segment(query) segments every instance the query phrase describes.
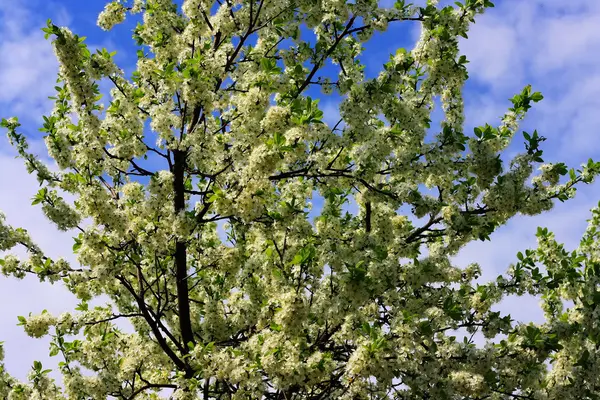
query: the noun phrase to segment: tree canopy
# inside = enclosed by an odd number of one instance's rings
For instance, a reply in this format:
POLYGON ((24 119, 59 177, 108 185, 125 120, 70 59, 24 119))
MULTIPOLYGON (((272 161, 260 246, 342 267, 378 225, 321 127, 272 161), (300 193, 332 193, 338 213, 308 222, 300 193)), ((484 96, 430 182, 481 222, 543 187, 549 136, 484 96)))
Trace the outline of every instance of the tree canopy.
POLYGON ((539 247, 517 255, 516 263, 494 281, 480 284, 481 266, 457 267, 450 260, 467 242, 484 240, 516 214, 536 215, 573 196, 577 184, 593 182, 600 165, 591 160, 579 169, 543 162, 542 135, 524 132, 525 149, 509 161, 504 151, 519 132, 519 123, 542 95, 528 86, 512 98, 500 123, 465 132, 462 88, 467 78, 466 57, 459 52, 458 37, 466 37, 470 24, 493 3, 488 0, 465 0, 444 8, 432 0, 420 7, 397 0, 394 7, 381 8, 376 0, 186 0, 180 5, 170 0, 111 1, 97 19, 105 31, 131 17, 139 20, 133 35, 138 48, 136 71, 127 77, 108 50, 90 51, 82 37, 49 21, 45 29, 60 65, 54 108, 41 127, 53 167, 32 153, 16 117, 1 120, 10 140, 41 186, 33 200, 58 229, 77 232, 73 247, 79 265, 47 257, 25 230, 9 226, 0 213, 0 252, 23 246, 30 256, 23 260, 7 253, 0 262, 3 275, 21 278, 30 273, 49 283, 61 282, 82 301, 75 311, 56 316, 48 312, 18 318, 30 337, 52 336, 50 354, 61 358, 62 382, 55 382, 39 362, 35 362, 27 383, 15 380, 0 363, 0 397, 12 400, 191 399, 600 399, 600 305, 599 210, 595 211, 579 248, 569 253, 547 229, 538 229, 539 247), (360 55, 374 33, 402 23, 421 24, 421 36, 413 49, 397 49, 375 78, 366 77, 360 55), (492 307, 509 294, 542 295, 546 323, 518 324, 492 307), (336 124, 326 123, 318 99, 338 95, 340 119, 336 124), (456 339, 458 330, 483 333, 488 343, 477 347, 470 338, 456 339), (439 103, 445 117, 439 126, 432 126, 431 113, 439 103), (111 81, 110 100, 103 102, 98 84, 111 81), (101 295, 111 300, 105 306, 93 307, 88 303, 101 295), (348 204, 355 204, 359 212, 348 212, 348 204))

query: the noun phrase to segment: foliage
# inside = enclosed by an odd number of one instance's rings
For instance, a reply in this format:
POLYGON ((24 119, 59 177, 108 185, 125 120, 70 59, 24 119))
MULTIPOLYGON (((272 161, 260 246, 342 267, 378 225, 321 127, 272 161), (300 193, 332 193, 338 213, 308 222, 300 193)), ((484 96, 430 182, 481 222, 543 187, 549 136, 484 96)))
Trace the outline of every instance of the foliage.
POLYGON ((449 259, 469 241, 484 240, 516 214, 536 215, 573 196, 577 182, 590 183, 600 170, 593 160, 576 171, 563 164, 542 164, 542 135, 524 132, 525 151, 506 163, 500 156, 518 132, 518 124, 542 95, 528 86, 514 97, 500 124, 476 127, 472 135, 464 131, 462 87, 467 77, 466 58, 458 52, 458 37, 466 37, 470 23, 492 3, 488 0, 466 0, 453 6, 414 6, 399 0, 393 8, 380 8, 376 1, 236 0, 218 2, 185 0, 180 8, 169 0, 112 1, 97 20, 107 30, 131 14, 143 14, 133 34, 138 46, 136 70, 129 79, 113 61, 114 53, 102 49, 92 54, 81 37, 49 21, 44 31, 51 40, 61 67, 54 108, 41 129, 57 168, 49 167, 31 153, 17 118, 2 120, 13 146, 42 186, 33 200, 58 229, 79 231, 73 247, 79 266, 46 257, 24 229, 12 228, 0 218, 0 251, 22 245, 31 256, 25 261, 8 254, 0 262, 3 274, 20 278, 30 273, 52 283, 61 281, 82 301, 73 312, 55 316, 47 312, 18 319, 30 337, 52 336, 51 355, 61 357, 62 384, 55 383, 37 361, 27 382, 18 382, 0 367, 0 397, 11 399, 158 399, 167 391, 176 399, 598 399, 600 329, 598 316, 600 263, 596 246, 600 213, 597 209, 579 250, 567 253, 546 229, 539 230, 539 248, 520 255, 507 274, 490 283, 476 284, 480 266, 455 267, 449 259), (360 55, 372 34, 404 21, 422 24, 421 36, 413 50, 398 49, 375 78, 366 78, 360 55), (506 294, 542 294, 547 323, 520 325, 492 309, 506 294), (330 125, 313 92, 317 88, 341 97, 339 123, 330 125), (489 344, 478 348, 469 338, 459 341, 454 332, 461 328, 470 333, 482 332, 489 344), (439 128, 430 126, 435 98, 441 99, 444 119, 439 128), (109 104, 102 103, 98 84, 102 79, 112 82, 109 104), (91 308, 89 302, 102 294, 111 300, 106 306, 91 308), (562 300, 571 300, 575 305, 563 313, 562 300), (347 203, 357 204, 358 213, 347 212, 347 203), (311 201, 323 198, 323 206, 312 209, 311 201), (537 166, 542 172, 529 180, 537 166))

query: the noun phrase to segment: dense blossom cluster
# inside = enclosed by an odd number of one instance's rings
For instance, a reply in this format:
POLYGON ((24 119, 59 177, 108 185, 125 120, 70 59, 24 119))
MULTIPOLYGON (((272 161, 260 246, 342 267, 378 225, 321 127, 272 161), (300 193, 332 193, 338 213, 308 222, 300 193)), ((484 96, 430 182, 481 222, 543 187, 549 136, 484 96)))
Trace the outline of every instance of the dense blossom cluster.
POLYGON ((0 362, 0 397, 7 399, 205 399, 597 399, 600 364, 600 298, 596 289, 600 279, 600 210, 595 213, 580 248, 569 254, 542 228, 538 250, 529 250, 496 281, 479 285, 480 265, 458 268, 450 260, 469 241, 489 239, 489 234, 517 214, 537 214, 573 196, 576 183, 590 183, 600 170, 593 160, 575 172, 561 163, 543 164, 539 133, 525 133, 526 149, 505 164, 499 155, 509 146, 529 108, 543 97, 528 86, 512 99, 512 105, 496 126, 486 125, 464 133, 462 86, 467 78, 466 58, 459 53, 458 37, 465 36, 475 17, 493 4, 488 0, 470 0, 444 7, 431 0, 422 8, 398 0, 393 8, 378 7, 378 1, 184 0, 181 7, 171 0, 111 1, 100 15, 97 24, 106 31, 136 12, 144 14, 133 33, 139 47, 136 73, 128 80, 105 49, 92 55, 80 36, 50 23, 44 31, 51 38, 60 66, 55 108, 44 120, 45 142, 60 171, 54 173, 30 152, 16 118, 1 121, 14 146, 43 186, 33 200, 59 229, 75 231, 74 248, 79 266, 46 257, 25 230, 9 227, 0 213, 0 252, 23 246, 30 257, 24 261, 8 253, 0 262, 2 274, 19 278, 31 273, 48 282, 62 281, 81 301, 76 310, 56 317, 47 312, 18 319, 28 335, 36 338, 52 334, 51 355, 61 357, 62 383, 55 383, 37 362, 26 383, 14 380, 0 362), (398 49, 375 78, 367 79, 359 56, 373 34, 400 23, 421 23, 421 36, 413 49, 398 49), (492 308, 507 294, 542 295, 546 324, 518 325, 492 308), (327 124, 317 99, 306 96, 315 87, 341 97, 339 123, 327 124), (97 81, 112 81, 111 102, 101 105, 97 81), (438 99, 445 117, 439 126, 431 126, 431 116, 438 99), (91 308, 88 301, 101 295, 111 299, 107 306, 91 308), (476 347, 472 337, 480 331, 487 344, 476 347), (463 329, 470 334, 462 341, 453 332, 463 329), (119 328, 126 319, 131 334, 119 328), (563 300, 575 305, 563 312, 563 300), (309 28, 315 38, 302 39, 309 28))

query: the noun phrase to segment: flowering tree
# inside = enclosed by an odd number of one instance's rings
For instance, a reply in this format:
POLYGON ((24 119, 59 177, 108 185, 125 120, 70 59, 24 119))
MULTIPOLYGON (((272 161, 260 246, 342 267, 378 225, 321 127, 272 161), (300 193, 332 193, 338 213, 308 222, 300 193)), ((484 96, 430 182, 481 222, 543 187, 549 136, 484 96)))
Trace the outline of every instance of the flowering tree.
POLYGON ((55 106, 43 125, 48 151, 58 167, 48 167, 31 152, 15 118, 2 120, 13 146, 42 186, 34 200, 59 230, 78 230, 73 247, 79 266, 45 256, 25 230, 8 226, 0 218, 0 251, 23 246, 30 256, 26 261, 7 254, 1 261, 2 273, 20 278, 31 273, 50 283, 61 281, 82 301, 74 312, 56 316, 47 312, 18 319, 31 337, 52 336, 50 354, 61 357, 62 384, 54 382, 36 361, 28 382, 17 382, 0 366, 0 397, 14 399, 203 399, 598 399, 599 334, 596 285, 600 276, 597 239, 600 214, 597 210, 579 251, 568 253, 544 229, 539 230, 540 248, 519 255, 519 262, 495 282, 476 285, 480 267, 457 268, 449 260, 467 242, 486 238, 515 214, 537 214, 551 208, 553 199, 568 200, 579 182, 591 183, 600 166, 592 161, 576 172, 561 163, 541 165, 543 136, 525 133, 526 149, 505 165, 499 156, 517 132, 519 122, 542 95, 528 87, 515 97, 499 125, 475 128, 474 135, 464 133, 462 87, 467 77, 466 58, 459 54, 457 37, 466 35, 470 22, 492 4, 489 0, 465 0, 455 6, 439 7, 432 0, 423 8, 397 1, 394 8, 380 8, 375 0, 338 1, 272 0, 185 0, 181 9, 170 0, 111 1, 97 20, 107 30, 133 13, 144 14, 133 35, 139 47, 137 69, 128 79, 105 50, 92 54, 79 36, 50 22, 44 32, 51 38, 60 66, 55 106), (359 55, 373 32, 408 20, 422 23, 421 37, 413 50, 398 49, 374 79, 365 78, 359 55), (548 321, 542 325, 519 325, 490 308, 508 294, 543 294, 548 321), (307 95, 316 88, 342 97, 338 124, 325 124, 318 101, 307 95), (490 341, 484 348, 455 338, 457 329, 482 333, 490 341), (445 118, 438 129, 429 127, 435 98, 440 98, 445 118), (98 81, 111 80, 111 102, 100 104, 98 81), (107 306, 91 308, 88 302, 101 294, 111 299, 107 306), (564 298, 575 302, 568 313, 561 312, 564 298), (355 202, 359 211, 351 214, 343 206, 355 202), (311 199, 322 199, 323 206, 311 210, 311 199), (398 213, 402 207, 412 210, 412 217, 398 213), (542 172, 529 180, 538 165, 542 172), (555 361, 551 371, 543 362, 555 361))

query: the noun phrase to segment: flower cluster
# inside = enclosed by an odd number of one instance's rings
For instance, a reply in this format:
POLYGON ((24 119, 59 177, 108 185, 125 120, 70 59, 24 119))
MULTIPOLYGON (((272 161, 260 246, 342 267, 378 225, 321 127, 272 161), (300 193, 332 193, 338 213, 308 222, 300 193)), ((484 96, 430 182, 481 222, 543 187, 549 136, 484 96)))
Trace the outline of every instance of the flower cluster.
POLYGON ((118 0, 117 1, 113 1, 107 4, 104 9, 99 15, 97 22, 98 26, 105 30, 109 30, 115 25, 122 23, 125 19, 126 9, 124 5, 118 0))
POLYGON ((56 318, 47 312, 43 312, 38 315, 31 316, 25 320, 24 325, 25 332, 30 336, 36 338, 42 337, 48 333, 50 326, 53 326, 56 322, 56 318))

